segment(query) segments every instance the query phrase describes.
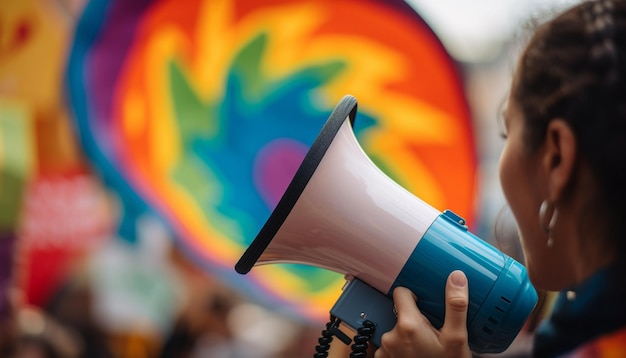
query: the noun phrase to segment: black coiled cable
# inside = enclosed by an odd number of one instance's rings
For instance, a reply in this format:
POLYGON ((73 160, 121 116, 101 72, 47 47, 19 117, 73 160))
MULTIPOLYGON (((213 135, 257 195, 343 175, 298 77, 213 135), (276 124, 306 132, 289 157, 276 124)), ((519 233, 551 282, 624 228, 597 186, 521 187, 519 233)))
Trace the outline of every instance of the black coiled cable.
POLYGON ((312 356, 315 358, 324 358, 328 357, 328 351, 330 348, 330 344, 333 339, 333 334, 331 330, 335 323, 336 317, 331 315, 330 320, 326 325, 324 330, 322 331, 321 336, 318 340, 318 344, 316 347, 316 353, 312 356))
POLYGON ((367 356, 368 342, 371 338, 374 332, 375 328, 374 323, 368 320, 364 320, 362 328, 361 326, 357 331, 357 333, 353 339, 354 343, 351 347, 352 351, 349 358, 364 358, 367 356))
MULTIPOLYGON (((375 324, 369 320, 365 320, 362 327, 357 330, 357 333, 353 339, 354 344, 351 347, 352 351, 349 358, 365 358, 367 355, 368 344, 375 330, 375 324)), ((325 330, 322 331, 321 336, 318 340, 318 344, 316 347, 316 351, 313 356, 313 358, 324 358, 328 357, 328 351, 330 348, 330 344, 333 340, 334 330, 337 330, 338 321, 335 317, 331 315, 330 321, 326 323, 325 330)), ((348 341, 349 344, 349 338, 345 337, 348 341)))

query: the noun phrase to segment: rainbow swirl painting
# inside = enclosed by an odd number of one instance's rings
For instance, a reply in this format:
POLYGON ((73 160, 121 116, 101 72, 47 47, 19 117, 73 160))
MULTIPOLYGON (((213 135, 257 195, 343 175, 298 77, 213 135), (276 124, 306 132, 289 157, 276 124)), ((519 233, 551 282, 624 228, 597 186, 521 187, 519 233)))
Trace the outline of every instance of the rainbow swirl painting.
POLYGON ((477 159, 470 115, 457 67, 434 34, 411 6, 399 0, 326 0, 304 1, 272 0, 133 0, 91 0, 79 20, 69 59, 66 85, 83 149, 108 186, 117 192, 124 208, 123 230, 132 237, 133 220, 144 211, 155 212, 168 224, 184 252, 229 284, 261 302, 308 319, 325 321, 345 279, 339 275, 319 268, 296 265, 266 265, 240 277, 232 267, 265 222, 336 103, 346 94, 354 95, 360 103, 354 131, 367 154, 391 178, 439 210, 452 209, 472 223, 474 215, 477 159))

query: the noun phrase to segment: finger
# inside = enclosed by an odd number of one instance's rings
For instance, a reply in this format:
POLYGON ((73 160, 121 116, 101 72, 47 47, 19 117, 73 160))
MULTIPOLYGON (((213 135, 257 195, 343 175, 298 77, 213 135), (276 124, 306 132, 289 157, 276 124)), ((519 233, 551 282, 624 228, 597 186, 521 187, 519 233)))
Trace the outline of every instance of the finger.
POLYGON ((467 334, 467 328, 466 324, 467 320, 467 313, 469 301, 468 286, 467 278, 462 271, 456 270, 449 275, 446 286, 446 309, 444 326, 442 327, 442 331, 454 332, 458 334, 462 333, 467 334))
POLYGON ((397 317, 401 315, 402 313, 406 314, 413 311, 417 311, 416 303, 417 299, 411 290, 404 287, 397 287, 393 292, 393 299, 395 307, 397 313, 397 317))
POLYGON ((396 316, 398 325, 405 327, 415 327, 414 324, 423 325, 429 322, 419 309, 417 305, 418 299, 412 291, 404 287, 397 287, 393 292, 393 298, 395 306, 397 312, 396 316))
POLYGON ((385 354, 382 348, 378 348, 374 353, 373 357, 376 358, 384 358, 385 356, 385 354))

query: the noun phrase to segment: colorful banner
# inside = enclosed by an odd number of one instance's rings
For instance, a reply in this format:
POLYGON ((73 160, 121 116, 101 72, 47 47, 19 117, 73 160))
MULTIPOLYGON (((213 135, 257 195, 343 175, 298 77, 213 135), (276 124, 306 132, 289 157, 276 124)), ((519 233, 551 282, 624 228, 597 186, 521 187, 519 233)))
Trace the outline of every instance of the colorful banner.
POLYGON ((270 265, 253 269, 249 276, 238 276, 233 269, 234 264, 263 225, 334 106, 346 94, 354 95, 360 103, 355 132, 366 152, 382 170, 404 187, 440 210, 451 209, 472 222, 475 215, 476 157, 471 120, 457 68, 434 34, 411 7, 402 1, 360 0, 291 1, 285 0, 204 0, 116 1, 90 0, 78 25, 68 67, 69 93, 83 147, 106 182, 119 193, 131 229, 133 219, 146 210, 156 211, 170 225, 184 251, 224 280, 262 302, 314 320, 326 320, 330 308, 338 296, 344 279, 331 271, 296 265, 270 265))

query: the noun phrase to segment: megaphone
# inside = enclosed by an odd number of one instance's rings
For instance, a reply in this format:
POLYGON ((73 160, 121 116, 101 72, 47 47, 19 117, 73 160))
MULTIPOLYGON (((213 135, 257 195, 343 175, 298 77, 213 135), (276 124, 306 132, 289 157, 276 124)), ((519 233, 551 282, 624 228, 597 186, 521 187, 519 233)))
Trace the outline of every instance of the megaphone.
POLYGON ((315 266, 344 274, 347 281, 337 302, 330 310, 331 315, 356 332, 366 320, 375 324, 370 341, 379 347, 382 334, 392 329, 397 321, 393 311, 392 290, 400 285, 411 289, 418 298, 418 307, 437 329, 443 325, 445 309, 445 287, 448 275, 455 270, 461 270, 467 275, 469 288, 468 335, 470 348, 477 353, 498 353, 504 351, 518 334, 537 302, 537 295, 522 265, 470 232, 463 218, 448 210, 441 212, 406 190, 382 172, 367 156, 357 141, 352 128, 357 112, 357 100, 348 94, 339 102, 318 135, 279 202, 267 221, 235 266, 237 273, 246 274, 256 265, 278 263, 295 263, 315 266))

